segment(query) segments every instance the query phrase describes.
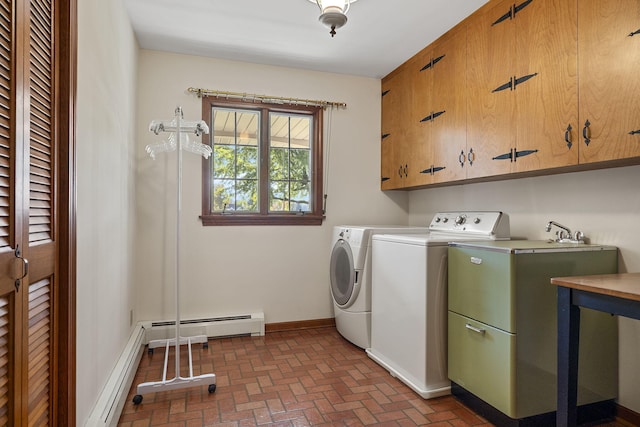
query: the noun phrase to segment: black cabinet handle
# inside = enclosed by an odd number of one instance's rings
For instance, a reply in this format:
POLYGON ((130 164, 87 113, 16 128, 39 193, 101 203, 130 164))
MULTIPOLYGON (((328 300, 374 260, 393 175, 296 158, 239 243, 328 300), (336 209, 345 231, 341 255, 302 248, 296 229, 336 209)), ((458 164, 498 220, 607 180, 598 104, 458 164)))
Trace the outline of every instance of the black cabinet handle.
POLYGON ((475 161, 475 153, 474 153, 472 148, 471 148, 468 153, 467 158, 469 162, 470 166, 472 166, 474 161, 475 161))
POLYGON ((443 59, 446 55, 442 55, 436 58, 433 58, 424 66, 420 69, 420 73, 421 72, 434 67, 439 61, 443 59))
POLYGON ((400 165, 398 172, 400 178, 402 178, 402 165, 400 165))
POLYGON ((533 0, 526 0, 519 5, 514 8, 513 16, 515 17, 516 13, 520 12, 523 9, 529 5, 533 0))
POLYGON ((513 90, 513 82, 514 78, 512 76, 508 82, 499 86, 493 90, 492 89, 492 93, 493 93, 508 89, 513 90))
POLYGON ((628 36, 631 37, 635 35, 640 34, 640 29, 639 29, 635 31, 630 33, 628 36))
POLYGON ((406 178, 408 175, 407 168, 408 170, 408 165, 405 164, 404 169, 404 174, 406 178))
POLYGON ((532 150, 527 150, 515 151, 515 158, 514 160, 518 158, 518 157, 522 157, 527 156, 531 154, 537 153, 539 151, 536 149, 532 150))
POLYGON ((465 158, 464 151, 461 151, 460 156, 459 154, 458 160, 460 164, 461 168, 462 167, 464 166, 465 158))
POLYGON ((569 124, 565 132, 564 139, 568 148, 571 149, 572 145, 571 134, 572 128, 571 124, 569 124))
POLYGON ((640 129, 638 130, 634 130, 628 133, 631 135, 636 135, 640 134, 640 129))
POLYGON ((514 82, 514 90, 517 85, 518 85, 525 82, 530 79, 538 75, 538 73, 534 73, 525 76, 519 77, 521 78, 516 78, 514 82))
POLYGON ((584 140, 584 143, 588 146, 591 141, 590 136, 590 132, 589 127, 591 123, 590 124, 589 120, 586 120, 582 132, 584 140))

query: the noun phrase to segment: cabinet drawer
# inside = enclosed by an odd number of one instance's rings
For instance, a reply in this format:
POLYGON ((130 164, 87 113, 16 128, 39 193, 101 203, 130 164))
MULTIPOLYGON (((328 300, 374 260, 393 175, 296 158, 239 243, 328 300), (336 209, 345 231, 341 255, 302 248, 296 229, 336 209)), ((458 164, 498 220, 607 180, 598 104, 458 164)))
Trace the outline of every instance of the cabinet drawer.
POLYGON ((515 306, 515 271, 512 257, 507 253, 461 247, 449 247, 448 294, 448 309, 476 320, 493 326, 511 333, 516 333, 515 306))
POLYGON ((450 380, 456 383, 507 415, 514 417, 516 412, 516 380, 515 370, 516 336, 449 311, 448 316, 448 375, 450 380))

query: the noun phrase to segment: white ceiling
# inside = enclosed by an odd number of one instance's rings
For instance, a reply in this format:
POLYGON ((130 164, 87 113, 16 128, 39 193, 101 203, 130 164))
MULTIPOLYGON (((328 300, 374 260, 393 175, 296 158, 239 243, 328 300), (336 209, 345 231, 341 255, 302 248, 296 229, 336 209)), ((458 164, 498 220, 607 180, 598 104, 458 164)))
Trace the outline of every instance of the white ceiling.
POLYGON ((318 22, 319 7, 307 0, 124 0, 138 41, 141 48, 256 63, 379 78, 384 76, 482 5, 488 0, 359 0, 350 6, 347 25, 337 30, 336 36, 332 38, 328 29, 318 22))

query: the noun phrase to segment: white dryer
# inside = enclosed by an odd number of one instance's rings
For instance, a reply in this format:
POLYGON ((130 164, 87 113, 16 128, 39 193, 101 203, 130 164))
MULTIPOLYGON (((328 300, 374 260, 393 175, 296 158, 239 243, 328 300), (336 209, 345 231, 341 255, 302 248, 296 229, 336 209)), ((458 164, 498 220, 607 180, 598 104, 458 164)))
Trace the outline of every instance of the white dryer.
POLYGON ((371 347, 366 349, 367 355, 406 384, 425 399, 451 394, 447 371, 447 263, 448 243, 454 241, 485 239, 489 240, 510 239, 509 216, 500 212, 446 212, 436 214, 432 221, 426 234, 379 234, 372 237, 372 300, 371 347))
POLYGON ((330 288, 333 301, 336 326, 339 333, 352 343, 364 349, 370 347, 371 335, 371 237, 376 234, 387 233, 399 234, 414 233, 425 233, 428 229, 424 227, 398 226, 356 226, 345 225, 333 227, 332 248, 330 263, 330 288))

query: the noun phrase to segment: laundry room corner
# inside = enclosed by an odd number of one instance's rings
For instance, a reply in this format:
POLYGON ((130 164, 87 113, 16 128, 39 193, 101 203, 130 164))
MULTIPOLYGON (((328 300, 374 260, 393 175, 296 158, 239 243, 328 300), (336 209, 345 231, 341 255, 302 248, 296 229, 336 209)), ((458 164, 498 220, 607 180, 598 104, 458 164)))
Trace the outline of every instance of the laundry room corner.
POLYGON ((170 197, 175 179, 174 165, 165 159, 152 160, 144 155, 144 147, 152 141, 153 134, 147 131, 150 120, 170 117, 176 105, 181 105, 186 120, 199 120, 202 110, 201 99, 185 90, 190 87, 197 87, 314 99, 324 99, 347 103, 347 108, 324 112, 325 136, 324 148, 328 167, 325 175, 326 217, 322 226, 203 226, 199 218, 202 211, 202 161, 194 156, 184 159, 183 176, 183 237, 184 253, 182 297, 182 319, 264 312, 266 324, 332 318, 334 314, 329 289, 329 261, 332 226, 349 222, 407 224, 408 194, 400 192, 390 197, 379 190, 380 141, 380 81, 376 79, 309 71, 152 51, 142 50, 140 54, 138 99, 137 170, 137 241, 140 258, 136 273, 139 296, 136 311, 140 320, 174 319, 171 257, 174 251, 173 236, 175 226, 170 197))

